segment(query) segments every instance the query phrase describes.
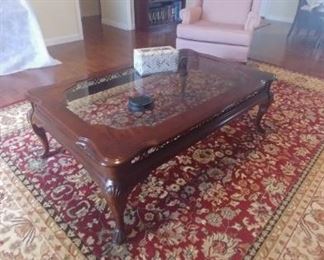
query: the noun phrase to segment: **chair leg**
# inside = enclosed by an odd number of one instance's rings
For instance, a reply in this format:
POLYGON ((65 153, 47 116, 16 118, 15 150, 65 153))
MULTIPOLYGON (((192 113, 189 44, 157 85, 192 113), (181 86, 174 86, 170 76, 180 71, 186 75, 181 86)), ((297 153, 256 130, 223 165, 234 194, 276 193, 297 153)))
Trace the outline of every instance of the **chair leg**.
POLYGON ((316 40, 315 49, 316 50, 320 49, 321 45, 322 37, 319 37, 317 41, 316 40))
POLYGON ((289 38, 293 31, 295 26, 295 21, 294 21, 290 28, 290 29, 287 36, 289 38))
POLYGON ((289 38, 292 33, 294 30, 297 24, 297 14, 296 14, 292 24, 289 30, 287 37, 289 38))

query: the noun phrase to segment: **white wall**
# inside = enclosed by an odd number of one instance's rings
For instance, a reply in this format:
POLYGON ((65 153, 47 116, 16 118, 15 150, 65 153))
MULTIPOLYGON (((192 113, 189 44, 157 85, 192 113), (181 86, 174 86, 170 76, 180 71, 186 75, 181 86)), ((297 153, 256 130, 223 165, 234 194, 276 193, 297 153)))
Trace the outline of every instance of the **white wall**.
POLYGON ((80 0, 81 16, 84 17, 91 16, 95 16, 100 15, 100 0, 80 0))
POLYGON ((82 27, 80 17, 80 13, 79 0, 29 0, 30 3, 36 15, 42 31, 45 41, 47 45, 53 45, 68 42, 79 40, 83 39, 82 27))
POLYGON ((293 20, 295 16, 299 0, 263 0, 261 8, 261 15, 268 19, 291 23, 293 20))
POLYGON ((101 0, 101 7, 102 23, 126 30, 134 30, 135 28, 134 15, 134 1, 132 0, 101 0))

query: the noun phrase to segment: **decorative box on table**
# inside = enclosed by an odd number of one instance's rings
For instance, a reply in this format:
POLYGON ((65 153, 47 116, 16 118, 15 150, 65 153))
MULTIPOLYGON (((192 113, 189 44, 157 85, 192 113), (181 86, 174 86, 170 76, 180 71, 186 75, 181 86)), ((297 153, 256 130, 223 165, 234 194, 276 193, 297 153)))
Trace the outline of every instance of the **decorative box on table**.
POLYGON ((176 72, 178 68, 178 63, 179 55, 179 51, 170 46, 162 46, 160 47, 145 48, 139 49, 134 49, 134 67, 138 73, 142 76, 155 73, 162 72, 172 71, 176 72))

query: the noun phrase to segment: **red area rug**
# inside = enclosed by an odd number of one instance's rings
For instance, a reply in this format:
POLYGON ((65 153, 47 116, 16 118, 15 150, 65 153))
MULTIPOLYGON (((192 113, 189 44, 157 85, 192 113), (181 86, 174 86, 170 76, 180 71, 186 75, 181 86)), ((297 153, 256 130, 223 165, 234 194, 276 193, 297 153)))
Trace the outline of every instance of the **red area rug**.
MULTIPOLYGON (((267 133, 261 136, 254 127, 255 109, 217 131, 155 170, 146 181, 135 187, 128 200, 127 208, 124 216, 128 238, 127 243, 120 246, 112 245, 111 239, 114 222, 104 199, 101 198, 99 190, 82 167, 69 153, 65 151, 45 160, 40 159, 41 145, 22 117, 28 107, 26 103, 13 106, 0 117, 1 157, 11 168, 15 175, 32 194, 85 257, 92 259, 102 257, 109 259, 247 259, 254 256, 305 179, 323 148, 324 132, 324 93, 295 86, 284 81, 273 84, 274 102, 262 121, 267 133)), ((51 138, 51 146, 59 149, 60 145, 51 138)), ((4 231, 0 229, 0 236, 4 231)))

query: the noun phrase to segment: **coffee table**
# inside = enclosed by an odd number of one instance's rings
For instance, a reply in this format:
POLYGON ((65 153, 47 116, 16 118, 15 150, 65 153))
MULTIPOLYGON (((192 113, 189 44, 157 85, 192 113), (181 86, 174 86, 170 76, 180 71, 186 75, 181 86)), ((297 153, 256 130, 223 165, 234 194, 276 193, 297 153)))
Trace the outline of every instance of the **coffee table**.
POLYGON ((260 105, 256 119, 256 129, 263 133, 260 122, 272 100, 270 86, 275 79, 274 75, 240 64, 228 62, 188 50, 181 50, 180 55, 180 63, 178 72, 159 73, 141 78, 131 67, 102 72, 80 81, 39 88, 29 91, 27 97, 33 105, 28 117, 35 133, 43 144, 44 150, 43 158, 51 155, 46 131, 65 147, 87 170, 92 178, 100 187, 116 222, 116 228, 113 239, 116 243, 122 243, 126 237, 124 229, 123 213, 127 202, 127 198, 133 187, 147 177, 150 171, 188 147, 256 105, 260 105), (154 105, 142 112, 129 112, 127 98, 146 94, 154 99, 154 105))

